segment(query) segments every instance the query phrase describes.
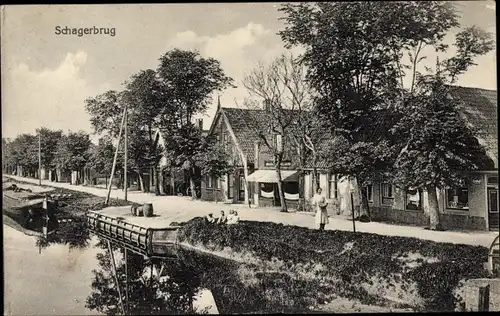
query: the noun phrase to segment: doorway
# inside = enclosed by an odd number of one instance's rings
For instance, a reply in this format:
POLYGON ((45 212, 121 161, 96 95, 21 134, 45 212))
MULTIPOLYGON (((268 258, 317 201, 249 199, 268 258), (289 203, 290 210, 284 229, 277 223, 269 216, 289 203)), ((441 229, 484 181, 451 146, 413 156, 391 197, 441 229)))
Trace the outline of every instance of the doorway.
POLYGON ((239 179, 238 201, 241 202, 245 200, 245 176, 240 174, 239 179))
POLYGON ((492 230, 498 230, 500 225, 499 224, 499 205, 498 188, 488 187, 487 191, 488 201, 488 217, 489 229, 492 230))

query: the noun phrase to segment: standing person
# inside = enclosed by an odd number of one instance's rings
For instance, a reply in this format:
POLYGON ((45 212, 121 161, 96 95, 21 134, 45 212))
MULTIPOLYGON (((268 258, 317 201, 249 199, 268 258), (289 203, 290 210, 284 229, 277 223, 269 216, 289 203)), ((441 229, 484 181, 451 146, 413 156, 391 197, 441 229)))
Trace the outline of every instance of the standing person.
POLYGON ((316 193, 313 198, 313 205, 316 213, 315 216, 315 221, 316 225, 319 230, 324 230, 325 225, 329 222, 326 208, 328 204, 327 200, 326 199, 322 193, 322 189, 318 188, 316 193))

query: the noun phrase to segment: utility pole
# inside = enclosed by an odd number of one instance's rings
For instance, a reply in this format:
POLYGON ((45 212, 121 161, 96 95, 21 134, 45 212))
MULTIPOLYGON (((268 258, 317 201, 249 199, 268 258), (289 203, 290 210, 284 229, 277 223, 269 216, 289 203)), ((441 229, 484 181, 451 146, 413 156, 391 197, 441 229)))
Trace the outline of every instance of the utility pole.
POLYGON ((38 146, 38 164, 39 162, 38 172, 39 184, 41 187, 41 134, 39 130, 38 141, 39 139, 38 146))
POLYGON ((126 113, 124 110, 124 113, 122 117, 122 120, 119 133, 117 145, 115 152, 110 179, 110 184, 109 184, 107 196, 105 201, 105 205, 108 205, 111 191, 113 178, 114 176, 119 148, 122 132, 125 119, 125 115, 126 113))
POLYGON ((125 103, 125 113, 124 115, 125 119, 125 123, 124 130, 125 128, 124 147, 124 200, 127 201, 128 180, 127 173, 128 147, 128 110, 127 103, 125 103))

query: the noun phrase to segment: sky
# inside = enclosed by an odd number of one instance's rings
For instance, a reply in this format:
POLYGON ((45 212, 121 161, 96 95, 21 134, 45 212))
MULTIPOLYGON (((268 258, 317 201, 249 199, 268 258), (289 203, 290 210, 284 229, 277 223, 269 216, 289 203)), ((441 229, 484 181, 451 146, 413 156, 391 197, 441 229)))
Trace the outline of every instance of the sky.
MULTIPOLYGON (((220 61, 224 72, 235 80, 236 88, 227 89, 220 95, 222 107, 236 107, 248 94, 242 86, 241 79, 259 62, 268 62, 286 51, 277 33, 284 28, 278 3, 264 3, 148 4, 78 5, 11 5, 2 7, 1 35, 2 81, 2 137, 13 138, 22 133, 34 133, 39 126, 62 130, 66 132, 82 130, 91 133, 92 128, 84 106, 85 99, 96 96, 109 90, 122 90, 124 80, 143 69, 157 69, 159 57, 171 48, 198 49, 203 57, 212 57, 220 61), (103 34, 81 36, 56 34, 56 26, 74 28, 114 28, 114 36, 103 34)), ((462 16, 461 21, 462 26, 478 25, 496 36, 495 1, 467 1, 457 3, 462 16)), ((458 85, 496 90, 496 49, 488 54, 477 59, 476 65, 460 78, 458 85)), ((208 129, 216 111, 218 95, 214 95, 212 104, 203 118, 204 128, 208 129)), ((446 39, 452 41, 453 33, 446 39)))

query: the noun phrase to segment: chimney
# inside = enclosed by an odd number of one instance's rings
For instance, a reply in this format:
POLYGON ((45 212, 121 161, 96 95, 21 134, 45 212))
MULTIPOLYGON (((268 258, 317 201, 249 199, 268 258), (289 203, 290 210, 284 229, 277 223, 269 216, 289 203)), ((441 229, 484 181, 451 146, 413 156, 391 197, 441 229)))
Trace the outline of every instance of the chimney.
POLYGON ((254 164, 254 168, 257 169, 259 168, 259 164, 260 142, 258 141, 254 141, 254 153, 255 159, 254 164))

